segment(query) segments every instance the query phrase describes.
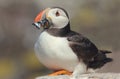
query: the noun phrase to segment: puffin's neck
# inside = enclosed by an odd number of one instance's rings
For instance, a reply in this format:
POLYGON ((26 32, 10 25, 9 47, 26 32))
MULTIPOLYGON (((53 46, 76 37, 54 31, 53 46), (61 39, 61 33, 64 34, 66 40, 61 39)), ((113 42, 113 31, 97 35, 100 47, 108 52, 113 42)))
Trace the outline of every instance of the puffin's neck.
POLYGON ((70 25, 69 23, 66 27, 59 29, 61 28, 50 28, 45 30, 50 34, 54 36, 61 37, 65 37, 71 30, 70 29, 70 25))

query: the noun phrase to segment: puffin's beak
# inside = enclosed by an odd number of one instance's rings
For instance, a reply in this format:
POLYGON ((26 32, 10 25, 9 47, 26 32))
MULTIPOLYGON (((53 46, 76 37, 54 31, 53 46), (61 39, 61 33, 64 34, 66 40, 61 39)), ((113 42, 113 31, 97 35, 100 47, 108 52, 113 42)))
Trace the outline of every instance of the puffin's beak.
POLYGON ((48 19, 47 18, 47 12, 48 12, 50 8, 48 8, 40 12, 37 16, 34 21, 35 22, 31 24, 37 27, 36 28, 40 29, 41 26, 45 28, 50 24, 48 19))

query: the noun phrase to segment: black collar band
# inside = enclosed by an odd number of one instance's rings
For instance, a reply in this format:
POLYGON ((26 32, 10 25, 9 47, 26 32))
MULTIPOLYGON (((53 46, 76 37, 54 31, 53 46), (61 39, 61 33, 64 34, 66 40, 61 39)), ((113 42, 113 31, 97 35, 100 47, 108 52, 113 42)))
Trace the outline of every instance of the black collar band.
POLYGON ((63 37, 64 37, 71 31, 70 28, 70 24, 68 22, 68 25, 63 28, 59 29, 60 28, 52 28, 46 29, 48 33, 54 36, 63 37))

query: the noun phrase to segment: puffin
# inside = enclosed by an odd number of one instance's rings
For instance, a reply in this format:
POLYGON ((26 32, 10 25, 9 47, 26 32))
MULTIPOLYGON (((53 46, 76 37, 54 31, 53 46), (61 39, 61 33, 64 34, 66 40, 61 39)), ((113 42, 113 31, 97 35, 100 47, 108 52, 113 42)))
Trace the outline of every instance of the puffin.
POLYGON ((95 70, 100 68, 104 66, 107 63, 112 61, 112 58, 108 57, 107 56, 108 53, 111 53, 111 51, 105 50, 101 50, 97 48, 95 44, 94 44, 86 37, 81 34, 71 30, 70 25, 70 21, 69 16, 66 10, 60 7, 49 7, 51 8, 47 8, 41 11, 36 17, 33 24, 35 27, 39 29, 42 28, 42 31, 39 36, 37 42, 36 42, 34 47, 36 55, 39 60, 43 65, 52 70, 54 70, 54 73, 49 74, 50 76, 63 75, 71 75, 76 76, 82 74, 88 73, 95 72, 95 70))

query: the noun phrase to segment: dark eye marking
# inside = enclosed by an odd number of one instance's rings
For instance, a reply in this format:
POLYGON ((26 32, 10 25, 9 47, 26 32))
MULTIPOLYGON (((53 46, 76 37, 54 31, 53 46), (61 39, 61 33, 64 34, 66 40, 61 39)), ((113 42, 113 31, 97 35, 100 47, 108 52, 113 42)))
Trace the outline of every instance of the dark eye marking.
POLYGON ((55 15, 58 16, 60 16, 60 13, 57 11, 55 15))

